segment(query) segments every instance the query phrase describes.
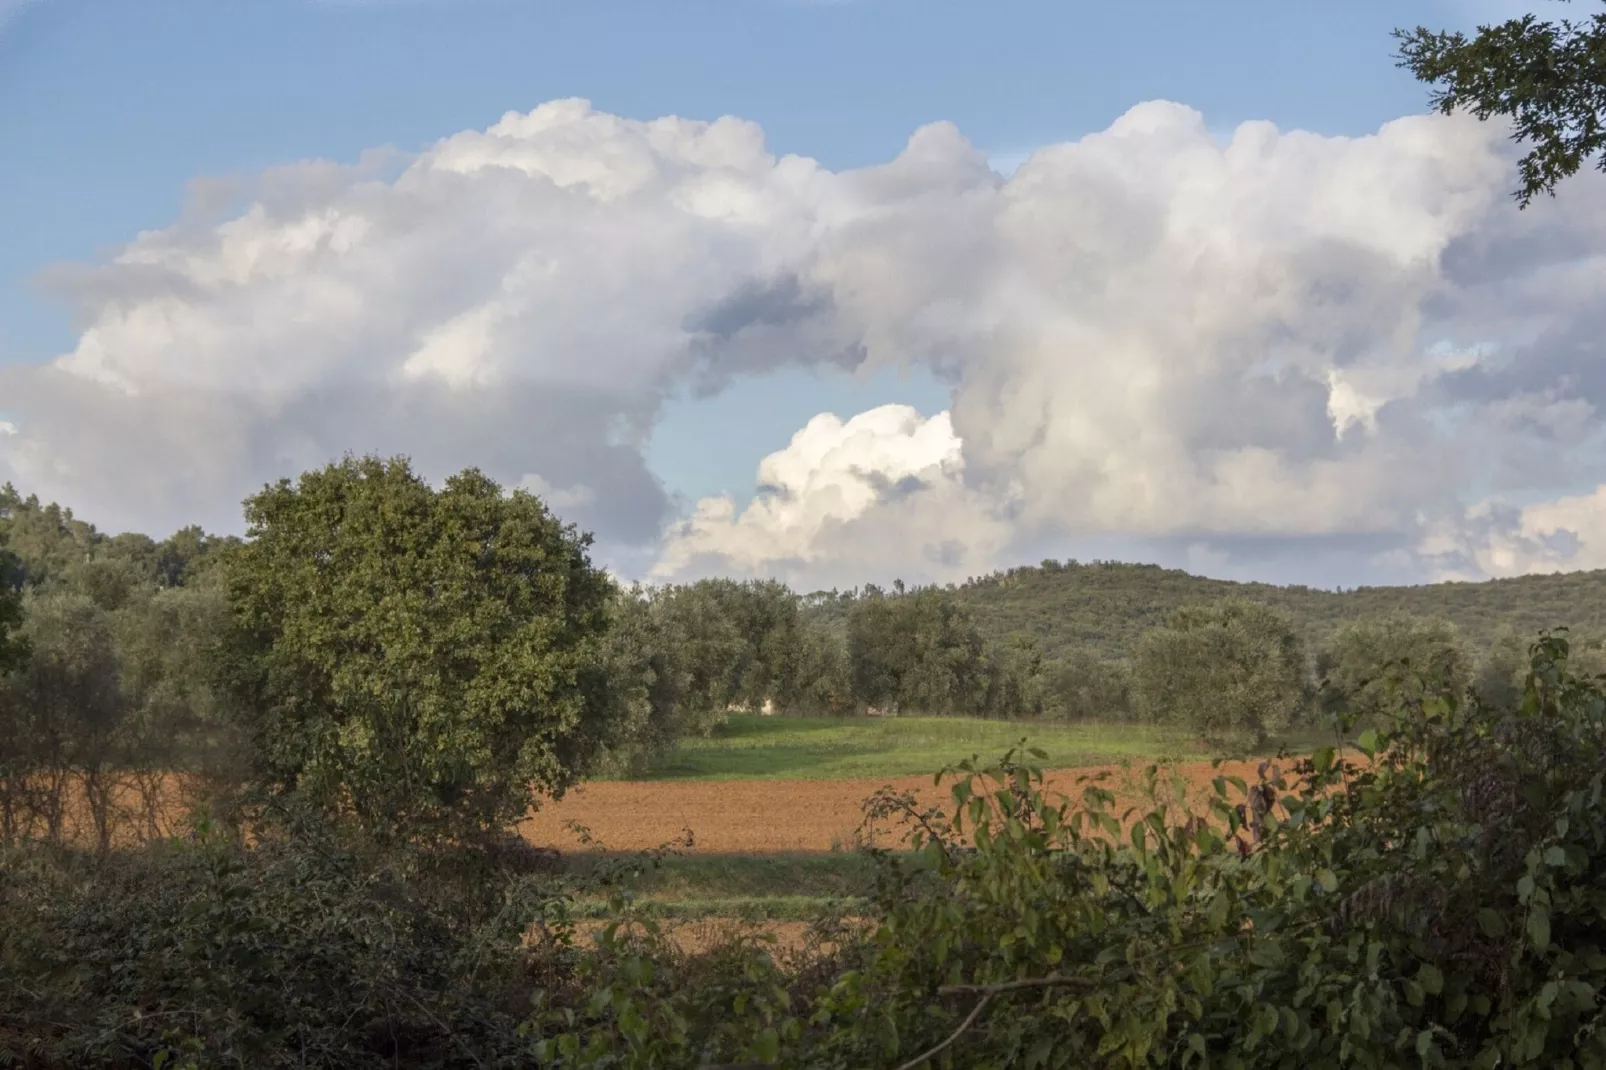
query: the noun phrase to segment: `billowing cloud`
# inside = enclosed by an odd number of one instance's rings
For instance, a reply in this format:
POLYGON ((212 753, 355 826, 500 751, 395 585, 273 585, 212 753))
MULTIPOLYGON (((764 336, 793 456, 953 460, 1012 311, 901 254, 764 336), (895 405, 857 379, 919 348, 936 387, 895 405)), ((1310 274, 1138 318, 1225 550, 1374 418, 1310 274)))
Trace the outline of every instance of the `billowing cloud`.
MULTIPOLYGON (((834 235, 815 263, 831 280, 839 315, 856 317, 870 359, 928 359, 956 378, 952 423, 963 444, 965 484, 1012 521, 1012 544, 1055 531, 1069 544, 1127 536, 1170 562, 1243 577, 1242 557, 1291 556, 1305 543, 1305 582, 1399 581, 1444 573, 1444 531, 1464 542, 1487 530, 1490 505, 1466 506, 1488 492, 1573 487, 1598 472, 1606 278, 1606 191, 1593 175, 1568 183, 1560 199, 1519 214, 1509 202, 1510 151, 1499 128, 1460 117, 1409 117, 1361 139, 1325 138, 1250 122, 1221 145, 1192 110, 1160 102, 1135 108, 1104 133, 1035 153, 1004 183, 974 175, 975 158, 951 130, 928 127, 890 169, 973 176, 948 198, 914 196, 834 235)), ((1530 532, 1524 567, 1588 567, 1585 542, 1530 532)), ((699 525, 756 542, 756 526, 704 502, 699 525)), ((1501 574, 1495 554, 1458 551, 1475 574, 1501 574)), ((797 547, 776 539, 776 565, 797 559, 797 547)), ((886 537, 889 548, 923 532, 913 527, 886 537)), ((1556 513, 1528 510, 1530 528, 1556 513)))
POLYGON ((926 419, 909 406, 885 405, 843 421, 831 414, 818 415, 794 435, 788 447, 764 458, 758 469, 759 493, 744 509, 725 496, 700 500, 692 516, 670 529, 654 574, 663 579, 704 572, 753 576, 777 576, 804 585, 855 585, 869 575, 910 575, 928 579, 953 579, 988 570, 1011 536, 1010 523, 995 512, 996 505, 963 483, 963 455, 946 412, 926 419))
POLYGON ((641 449, 665 390, 692 377, 711 390, 735 373, 818 356, 817 340, 777 319, 785 299, 807 310, 812 299, 786 271, 809 242, 808 187, 821 172, 810 161, 773 159, 755 126, 734 119, 638 123, 594 112, 582 101, 559 101, 444 140, 410 160, 379 152, 350 167, 315 161, 269 171, 244 190, 210 188, 191 214, 168 229, 141 234, 103 264, 54 270, 47 281, 76 306, 84 328, 75 349, 44 368, 11 368, 0 379, 7 415, 20 429, 0 452, 0 476, 76 504, 109 525, 166 528, 191 520, 237 527, 239 499, 262 483, 354 451, 406 452, 432 477, 475 463, 506 482, 568 488, 566 515, 618 542, 650 543, 668 515, 666 494, 642 461, 641 449))
POLYGON ((1512 150, 1501 127, 1464 117, 1406 117, 1362 138, 1331 138, 1249 122, 1219 140, 1194 110, 1161 101, 1138 105, 1103 132, 1033 153, 1006 179, 949 123, 923 127, 888 164, 834 173, 803 157, 770 155, 757 126, 734 119, 630 121, 563 100, 448 138, 411 158, 377 152, 351 166, 309 161, 266 173, 244 190, 212 189, 173 227, 140 235, 105 263, 54 273, 85 325, 75 348, 48 366, 0 371, 0 397, 17 433, 0 437, 0 474, 114 524, 159 529, 194 519, 226 527, 253 486, 351 451, 408 452, 432 476, 473 463, 505 482, 537 488, 607 544, 645 552, 665 530, 656 573, 779 572, 796 579, 947 578, 1047 541, 1136 539, 1230 571, 1241 547, 1364 546, 1379 570, 1505 567, 1478 549, 1509 494, 1557 501, 1516 533, 1551 549, 1512 560, 1587 562, 1585 521, 1563 509, 1599 481, 1606 259, 1606 179, 1582 175, 1524 213, 1511 204, 1512 150), (641 454, 663 400, 674 389, 707 390, 784 365, 927 365, 954 387, 950 413, 928 419, 899 408, 815 421, 763 464, 753 505, 708 499, 679 521, 641 454))

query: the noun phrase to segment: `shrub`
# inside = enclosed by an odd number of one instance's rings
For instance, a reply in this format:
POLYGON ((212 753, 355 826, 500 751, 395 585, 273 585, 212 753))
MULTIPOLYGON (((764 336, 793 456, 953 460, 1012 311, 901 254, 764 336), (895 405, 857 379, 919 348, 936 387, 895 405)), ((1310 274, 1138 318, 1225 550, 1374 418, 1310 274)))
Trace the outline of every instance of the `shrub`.
POLYGON ((538 905, 525 885, 488 884, 505 902, 496 910, 456 885, 432 887, 427 869, 401 855, 378 859, 355 853, 315 827, 303 824, 292 833, 274 832, 250 849, 203 826, 197 842, 162 844, 96 861, 36 848, 12 853, 0 873, 0 960, 0 1059, 45 1067, 150 1066, 155 1059, 198 1066, 441 1067, 484 1066, 528 1052, 515 1027, 529 997, 519 937, 538 905))

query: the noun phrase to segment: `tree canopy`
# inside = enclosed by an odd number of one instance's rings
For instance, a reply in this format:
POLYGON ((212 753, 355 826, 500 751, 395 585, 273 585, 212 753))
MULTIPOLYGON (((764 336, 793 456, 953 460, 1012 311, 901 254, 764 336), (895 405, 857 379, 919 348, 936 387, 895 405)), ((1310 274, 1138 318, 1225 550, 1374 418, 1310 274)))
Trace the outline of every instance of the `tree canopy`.
POLYGON ((1532 14, 1477 28, 1475 36, 1426 29, 1396 30, 1400 65, 1434 88, 1431 106, 1447 114, 1464 107, 1484 121, 1500 115, 1512 121, 1514 140, 1528 148, 1520 163, 1520 186, 1514 195, 1525 208, 1537 194, 1553 194, 1557 183, 1579 171, 1594 156, 1600 169, 1606 170, 1606 12, 1598 12, 1584 20, 1543 20, 1532 14))
POLYGON ((614 585, 588 558, 589 538, 558 521, 537 498, 518 490, 508 494, 477 470, 466 470, 435 491, 403 461, 369 457, 347 460, 267 488, 246 503, 249 539, 226 557, 227 586, 238 629, 234 650, 231 695, 250 725, 263 779, 331 807, 347 806, 375 832, 422 828, 461 834, 502 825, 526 812, 536 791, 558 796, 584 773, 609 739, 611 717, 618 709, 600 654, 614 585))
POLYGON ((1287 617, 1271 607, 1244 601, 1229 601, 1217 605, 1185 607, 1175 613, 1167 626, 1153 631, 1142 641, 1136 660, 1135 685, 1140 707, 1151 720, 1169 722, 1194 730, 1211 743, 1239 747, 1257 744, 1290 724, 1308 696, 1308 672, 1304 650, 1287 617))
POLYGON ((1401 702, 1418 702, 1447 688, 1459 694, 1472 682, 1473 660, 1462 645, 1454 625, 1446 620, 1395 612, 1379 618, 1350 622, 1340 628, 1318 659, 1317 671, 1324 679, 1324 704, 1371 722, 1401 702))

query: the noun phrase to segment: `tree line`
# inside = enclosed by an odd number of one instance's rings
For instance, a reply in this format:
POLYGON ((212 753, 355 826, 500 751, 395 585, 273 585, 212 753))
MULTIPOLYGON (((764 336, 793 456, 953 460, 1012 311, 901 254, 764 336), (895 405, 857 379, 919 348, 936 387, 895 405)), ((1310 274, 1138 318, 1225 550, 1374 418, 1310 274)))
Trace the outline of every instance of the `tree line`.
POLYGON ((1307 650, 1321 650, 1346 623, 1399 614, 1450 621, 1470 650, 1481 653, 1500 643, 1514 629, 1525 637, 1565 622, 1577 637, 1606 638, 1606 570, 1579 571, 1478 582, 1447 582, 1412 586, 1358 587, 1335 590, 1211 579, 1150 564, 1045 560, 1040 565, 1015 567, 972 579, 952 588, 986 633, 1031 635, 1049 663, 1080 652, 1112 660, 1131 659, 1144 635, 1184 606, 1239 599, 1267 604, 1288 614, 1307 650))
MULTIPOLYGON (((1127 657, 1080 645, 1047 658, 1032 634, 1000 631, 971 595, 1053 575, 1121 575, 1107 566, 1050 565, 959 588, 879 586, 800 595, 779 582, 712 579, 681 585, 621 587, 588 564, 586 538, 568 529, 539 502, 468 471, 433 491, 401 461, 350 460, 264 490, 247 504, 250 539, 211 536, 193 526, 160 541, 138 534, 105 535, 63 507, 0 488, 0 661, 15 670, 0 681, 0 839, 62 838, 77 813, 104 849, 119 821, 161 827, 161 795, 176 772, 211 770, 224 782, 262 775, 295 788, 350 792, 355 769, 376 788, 368 805, 410 821, 406 805, 377 788, 409 779, 382 758, 403 753, 392 713, 368 715, 361 736, 312 714, 311 692, 341 708, 403 703, 406 724, 425 718, 446 764, 429 775, 473 783, 488 752, 538 732, 543 704, 573 705, 576 739, 527 747, 525 764, 503 772, 557 794, 585 773, 637 771, 684 737, 710 733, 735 710, 791 715, 905 714, 1070 720, 1139 719, 1176 726, 1217 747, 1247 748, 1281 733, 1309 729, 1341 707, 1360 725, 1413 680, 1443 677, 1506 709, 1517 700, 1529 640, 1508 624, 1476 650, 1448 619, 1399 611, 1331 624, 1318 648, 1279 603, 1236 598, 1179 606, 1142 631, 1127 657), (537 573, 565 560, 561 598, 537 573), (541 643, 571 634, 561 657, 541 643), (568 681, 531 692, 529 678, 568 681)), ((1597 645, 1574 641, 1574 665, 1606 664, 1597 645)), ((506 815, 497 789, 486 794, 483 824, 494 825, 506 815)), ((1125 573, 1174 580, 1167 572, 1121 566, 1125 573)))

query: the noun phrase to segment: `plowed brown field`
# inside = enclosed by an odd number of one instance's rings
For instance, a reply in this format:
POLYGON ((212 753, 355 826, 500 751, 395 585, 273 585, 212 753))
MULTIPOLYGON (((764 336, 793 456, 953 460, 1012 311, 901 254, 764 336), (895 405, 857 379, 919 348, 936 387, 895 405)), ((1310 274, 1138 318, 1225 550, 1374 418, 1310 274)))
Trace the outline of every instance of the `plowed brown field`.
MULTIPOLYGON (((876 778, 591 782, 569 792, 561 801, 547 803, 518 829, 530 842, 569 851, 583 846, 569 823, 584 825, 603 849, 625 851, 644 850, 676 840, 690 828, 696 850, 718 853, 771 853, 825 851, 852 847, 864 823, 863 802, 883 786, 914 793, 923 805, 950 806, 949 783, 935 788, 929 775, 876 778)), ((1116 794, 1118 808, 1141 804, 1140 767, 1100 766, 1047 772, 1045 789, 1079 798, 1083 778, 1106 774, 1102 785, 1116 794)), ((1162 768, 1162 785, 1175 773, 1185 784, 1185 806, 1201 813, 1216 775, 1235 775, 1253 783, 1260 761, 1227 762, 1218 768, 1203 760, 1162 768)), ((119 789, 114 843, 134 842, 148 832, 143 805, 130 788, 119 789)), ((66 840, 92 844, 94 835, 81 799, 73 799, 67 808, 66 840)), ((174 794, 161 805, 160 836, 177 832, 184 808, 175 780, 166 785, 174 794)), ((873 842, 892 847, 897 835, 886 822, 873 842)))
MULTIPOLYGON (((584 825, 603 847, 612 850, 645 850, 676 839, 687 828, 693 833, 695 849, 721 853, 804 852, 850 847, 863 821, 862 802, 883 786, 914 792, 925 805, 950 803, 947 784, 935 789, 930 776, 825 780, 776 780, 593 782, 574 790, 558 803, 548 803, 519 829, 533 843, 571 850, 581 845, 568 823, 584 825)), ((1076 800, 1082 790, 1079 778, 1104 772, 1110 775, 1103 786, 1114 792, 1121 807, 1141 801, 1137 769, 1112 766, 1054 771, 1046 774, 1047 790, 1063 792, 1076 800)), ((1260 762, 1229 762, 1216 769, 1207 761, 1170 767, 1184 780, 1188 806, 1201 807, 1212 790, 1211 781, 1217 775, 1238 775, 1253 784, 1260 762)))

